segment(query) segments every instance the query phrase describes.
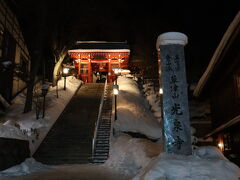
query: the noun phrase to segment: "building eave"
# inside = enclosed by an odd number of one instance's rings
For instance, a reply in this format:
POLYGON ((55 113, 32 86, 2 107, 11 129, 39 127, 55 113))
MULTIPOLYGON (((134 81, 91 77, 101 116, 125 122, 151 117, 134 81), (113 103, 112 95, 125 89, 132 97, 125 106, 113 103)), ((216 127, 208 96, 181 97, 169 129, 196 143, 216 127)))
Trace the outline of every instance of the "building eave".
MULTIPOLYGON (((229 42, 236 31, 237 27, 238 29, 240 25, 240 11, 239 11, 230 25, 225 33, 223 37, 210 61, 207 68, 200 79, 193 93, 193 94, 195 97, 199 97, 210 78, 213 73, 214 69, 221 59, 220 58, 224 49, 226 48, 229 43, 229 42)), ((237 33, 239 33, 238 31, 237 33)))
POLYGON ((215 129, 204 137, 205 138, 207 138, 221 131, 225 130, 225 129, 230 127, 238 123, 239 121, 240 123, 240 115, 237 116, 231 120, 215 129))
POLYGON ((130 53, 130 50, 128 49, 73 49, 68 51, 69 53, 76 52, 125 52, 130 53))

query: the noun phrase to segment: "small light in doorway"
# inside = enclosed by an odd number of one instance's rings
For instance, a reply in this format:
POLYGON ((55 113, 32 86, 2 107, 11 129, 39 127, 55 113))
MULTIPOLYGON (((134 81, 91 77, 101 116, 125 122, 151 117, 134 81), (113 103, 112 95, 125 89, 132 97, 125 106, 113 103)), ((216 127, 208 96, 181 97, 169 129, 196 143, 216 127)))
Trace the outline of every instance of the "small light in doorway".
POLYGON ((163 89, 161 87, 159 90, 159 94, 163 95, 161 94, 163 94, 163 89))
POLYGON ((219 141, 218 146, 221 151, 223 151, 224 147, 224 145, 221 141, 220 143, 219 141))

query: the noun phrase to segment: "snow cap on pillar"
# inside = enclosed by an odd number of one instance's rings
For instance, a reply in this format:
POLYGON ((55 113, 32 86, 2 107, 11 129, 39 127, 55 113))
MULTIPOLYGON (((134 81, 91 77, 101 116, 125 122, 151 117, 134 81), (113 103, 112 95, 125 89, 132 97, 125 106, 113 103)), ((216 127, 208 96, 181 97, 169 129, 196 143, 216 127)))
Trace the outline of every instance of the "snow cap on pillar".
POLYGON ((178 44, 183 45, 183 46, 187 44, 188 43, 188 39, 186 35, 182 33, 178 32, 166 32, 168 33, 164 33, 158 36, 156 44, 156 49, 159 50, 159 46, 161 45, 178 44))

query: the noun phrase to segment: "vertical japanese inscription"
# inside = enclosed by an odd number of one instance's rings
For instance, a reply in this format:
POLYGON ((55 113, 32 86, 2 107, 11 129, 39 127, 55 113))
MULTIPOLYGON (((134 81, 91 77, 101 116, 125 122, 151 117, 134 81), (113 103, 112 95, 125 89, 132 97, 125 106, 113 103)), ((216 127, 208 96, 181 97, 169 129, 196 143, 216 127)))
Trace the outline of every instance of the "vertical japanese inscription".
POLYGON ((184 53, 184 49, 183 45, 175 44, 169 45, 160 45, 160 56, 162 64, 161 69, 162 75, 163 93, 164 91, 163 98, 164 128, 165 144, 165 150, 171 153, 184 154, 188 155, 191 154, 191 138, 189 120, 188 104, 187 89, 184 53))

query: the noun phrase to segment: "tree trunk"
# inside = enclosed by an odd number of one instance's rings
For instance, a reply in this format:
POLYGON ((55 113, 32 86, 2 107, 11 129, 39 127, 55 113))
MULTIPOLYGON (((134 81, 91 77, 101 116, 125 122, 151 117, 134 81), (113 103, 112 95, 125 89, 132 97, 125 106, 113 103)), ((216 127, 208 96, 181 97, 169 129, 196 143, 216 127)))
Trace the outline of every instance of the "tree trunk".
POLYGON ((38 68, 39 70, 40 58, 36 58, 36 61, 34 67, 31 68, 30 78, 27 84, 27 93, 26 97, 24 111, 22 112, 26 113, 32 110, 32 105, 33 95, 33 91, 35 83, 35 78, 37 74, 38 68))
POLYGON ((27 90, 26 100, 25 102, 24 111, 22 112, 26 113, 32 110, 32 104, 33 94, 34 82, 34 78, 31 78, 28 83, 27 90))
POLYGON ((46 11, 45 7, 46 7, 45 1, 39 2, 40 12, 38 15, 38 19, 36 19, 36 21, 38 20, 37 30, 36 36, 34 38, 36 43, 32 46, 34 46, 34 48, 31 61, 32 63, 30 75, 30 78, 27 84, 27 93, 26 97, 24 111, 22 112, 26 113, 32 110, 33 91, 35 83, 35 79, 39 69, 40 62, 42 58, 43 48, 45 33, 46 12, 44 11, 46 11), (33 63, 34 61, 34 65, 33 63))
POLYGON ((57 82, 58 78, 57 80, 58 76, 58 73, 62 63, 64 59, 67 54, 67 50, 66 49, 64 53, 61 54, 64 54, 60 56, 57 62, 54 67, 53 74, 53 82, 52 83, 53 87, 56 86, 57 82))

